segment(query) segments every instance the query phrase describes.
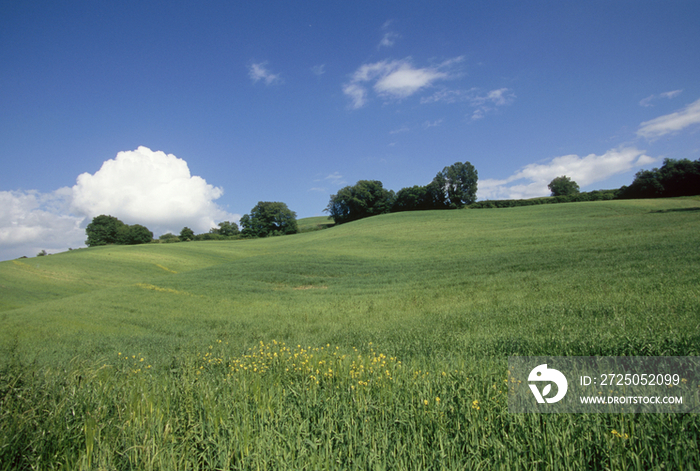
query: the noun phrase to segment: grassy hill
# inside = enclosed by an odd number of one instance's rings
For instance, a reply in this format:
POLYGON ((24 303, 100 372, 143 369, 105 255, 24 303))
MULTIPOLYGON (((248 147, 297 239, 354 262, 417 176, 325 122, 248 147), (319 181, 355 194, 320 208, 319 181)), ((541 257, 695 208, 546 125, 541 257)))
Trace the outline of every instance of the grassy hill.
MULTIPOLYGON (((385 467, 407 469, 474 466, 547 469, 559 466, 648 468, 657 460, 698 466, 698 419, 693 415, 559 415, 542 424, 540 416, 508 415, 502 386, 508 355, 700 355, 700 198, 610 201, 515 208, 401 213, 374 217, 324 230, 268 239, 100 247, 0 263, 0 397, 12 398, 18 383, 32 403, 6 399, 0 417, 0 468, 26 467, 51 458, 75 467, 175 469, 188 466, 351 468, 385 467), (47 401, 51 390, 54 410, 79 406, 81 416, 68 424, 69 433, 59 433, 67 420, 31 405, 47 401), (245 361, 249 367, 273 372, 251 378, 233 366, 245 361), (35 423, 55 428, 54 442, 38 436, 35 423), (330 380, 325 368, 308 368, 313 349, 322 366, 336 365, 330 380), (382 381, 366 372, 382 362, 387 372, 382 381), (616 440, 620 428, 634 439, 616 440), (222 367, 211 368, 213 357, 222 367)), ((312 218, 299 226, 313 228, 327 219, 312 218)))

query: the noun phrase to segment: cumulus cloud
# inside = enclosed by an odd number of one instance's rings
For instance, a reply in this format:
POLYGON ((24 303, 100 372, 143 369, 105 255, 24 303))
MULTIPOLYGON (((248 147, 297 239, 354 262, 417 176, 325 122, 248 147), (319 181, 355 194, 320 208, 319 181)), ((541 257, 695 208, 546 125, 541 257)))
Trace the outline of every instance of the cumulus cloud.
POLYGON ((378 96, 388 99, 403 99, 433 85, 436 81, 446 79, 450 77, 449 69, 456 63, 462 61, 463 57, 457 57, 434 66, 419 68, 414 67, 410 58, 390 61, 386 60, 370 64, 365 64, 359 67, 353 74, 350 81, 343 86, 344 93, 350 97, 353 103, 352 107, 356 109, 364 106, 367 100, 368 90, 370 86, 378 96))
POLYGON ((249 76, 253 82, 253 83, 257 83, 259 81, 263 81, 266 85, 277 84, 283 82, 279 74, 274 74, 268 70, 267 65, 267 61, 259 63, 254 63, 249 66, 249 76))
POLYGON ((131 151, 119 152, 115 159, 105 161, 96 174, 84 173, 78 176, 76 185, 72 189, 72 210, 89 218, 102 214, 114 215, 128 224, 143 224, 156 233, 179 230, 186 225, 196 232, 205 232, 222 220, 235 219, 235 215, 229 214, 213 202, 223 194, 223 189, 208 184, 202 177, 191 175, 187 162, 173 155, 143 147, 131 151))
POLYGON ((71 247, 84 246, 85 232, 81 225, 83 218, 71 215, 68 210, 72 193, 70 188, 63 188, 48 194, 43 194, 35 190, 25 191, 0 191, 0 261, 23 256, 35 256, 40 250, 45 250, 49 253, 64 251, 71 247))
POLYGON ((679 90, 675 90, 667 92, 662 93, 658 95, 651 95, 643 99, 639 102, 640 106, 649 107, 653 106, 652 102, 660 98, 666 98, 670 99, 680 94, 684 90, 680 89, 679 90))
POLYGON ((223 220, 237 221, 241 216, 228 213, 214 202, 224 193, 222 189, 209 184, 201 177, 191 175, 187 162, 173 155, 140 147, 133 151, 119 152, 114 159, 107 160, 95 174, 85 173, 78 175, 76 185, 59 189, 50 193, 35 191, 0 191, 0 259, 16 258, 22 255, 35 256, 41 249, 51 253, 84 246, 86 238, 85 228, 93 217, 103 214, 115 216, 127 224, 141 224, 149 228, 157 236, 166 232, 179 232, 185 225, 197 232, 206 232, 223 220))
POLYGON ((668 134, 674 134, 690 126, 700 123, 700 99, 673 113, 666 115, 641 123, 637 133, 638 136, 643 137, 650 140, 658 138, 668 134))
POLYGON ((591 154, 583 157, 576 155, 569 155, 557 157, 545 163, 535 163, 527 165, 509 177, 501 180, 493 179, 480 180, 478 184, 478 199, 516 199, 546 196, 550 193, 547 186, 555 177, 565 175, 575 181, 582 187, 596 182, 603 181, 612 176, 651 164, 658 160, 644 154, 644 151, 631 147, 610 150, 602 155, 591 154))

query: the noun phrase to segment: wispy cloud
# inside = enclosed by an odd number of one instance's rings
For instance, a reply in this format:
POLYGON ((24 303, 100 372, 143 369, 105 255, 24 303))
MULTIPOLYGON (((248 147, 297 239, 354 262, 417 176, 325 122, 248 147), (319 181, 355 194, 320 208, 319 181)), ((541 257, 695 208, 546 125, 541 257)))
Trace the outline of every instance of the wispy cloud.
POLYGON ((638 136, 651 140, 670 134, 675 134, 688 127, 700 123, 700 99, 673 113, 661 116, 657 118, 641 123, 637 133, 638 136))
POLYGON ((675 90, 667 92, 662 93, 658 95, 651 95, 643 99, 639 102, 640 106, 649 107, 653 106, 652 102, 658 99, 663 98, 671 99, 680 94, 684 90, 680 89, 679 90, 675 90))
POLYGON ((393 20, 387 20, 382 26, 382 31, 384 31, 384 34, 379 44, 378 43, 377 49, 384 47, 391 47, 395 44, 396 40, 400 38, 399 34, 395 32, 390 30, 390 26, 393 24, 393 20))
POLYGON ((589 154, 583 157, 576 155, 567 155, 554 158, 544 163, 535 163, 527 165, 506 179, 487 179, 479 181, 478 190, 478 199, 515 199, 536 197, 549 195, 549 190, 547 186, 555 177, 565 175, 578 183, 581 187, 605 180, 612 176, 654 163, 659 160, 648 156, 644 152, 633 147, 610 149, 602 155, 589 154))
POLYGON ((496 89, 486 92, 478 88, 472 88, 467 90, 451 89, 443 88, 428 96, 421 99, 421 103, 425 104, 438 102, 450 104, 461 102, 465 102, 474 108, 471 118, 474 120, 482 119, 485 115, 494 111, 498 108, 512 104, 516 97, 515 93, 510 88, 504 88, 496 89))
POLYGON ((438 119, 440 120, 430 121, 425 121, 423 124, 423 128, 426 129, 433 127, 436 127, 441 125, 443 121, 443 119, 438 119))
POLYGON ((368 93, 368 87, 371 87, 378 96, 388 99, 403 99, 433 85, 436 81, 450 78, 450 70, 453 65, 462 61, 463 57, 457 57, 443 62, 438 65, 420 68, 414 66, 410 58, 390 61, 386 60, 360 66, 353 74, 350 81, 343 86, 343 92, 352 99, 352 108, 360 108, 366 104, 368 93))
POLYGON ((343 176, 337 172, 335 172, 331 174, 324 178, 324 180, 329 182, 334 185, 339 185, 344 184, 346 183, 343 176))
POLYGON ((377 47, 378 49, 384 47, 390 47, 394 45, 396 41, 396 40, 400 38, 400 34, 393 32, 386 32, 377 47))
POLYGON ((320 64, 322 65, 318 65, 311 67, 311 70, 314 75, 320 76, 324 74, 325 72, 325 64, 320 64))
POLYGON ((409 127, 404 125, 402 127, 389 131, 389 134, 398 134, 411 131, 409 127))
POLYGON ((257 83, 259 81, 263 81, 267 85, 278 84, 282 83, 282 78, 281 80, 280 74, 274 74, 268 70, 267 66, 267 62, 254 63, 249 66, 249 76, 253 82, 253 83, 257 83))
MULTIPOLYGON (((314 182, 323 184, 327 184, 336 187, 338 187, 347 183, 339 172, 335 172, 324 177, 315 179, 314 182)), ((318 187, 312 187, 307 191, 324 192, 330 191, 327 187, 316 186, 318 187)))

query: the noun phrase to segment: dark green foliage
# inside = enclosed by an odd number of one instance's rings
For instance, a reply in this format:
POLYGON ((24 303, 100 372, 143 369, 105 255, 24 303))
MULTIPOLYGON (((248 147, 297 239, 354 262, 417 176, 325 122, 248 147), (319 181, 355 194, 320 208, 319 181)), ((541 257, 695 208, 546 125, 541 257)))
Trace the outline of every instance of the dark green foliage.
POLYGON ((548 185, 549 190, 551 191, 551 196, 564 196, 571 195, 579 193, 579 185, 566 176, 560 176, 553 179, 548 185))
POLYGON ((144 226, 137 224, 136 225, 124 226, 120 227, 118 231, 118 241, 117 243, 125 245, 133 245, 149 243, 153 240, 153 233, 144 226))
POLYGON ((222 236, 234 236, 240 233, 238 225, 234 222, 224 221, 218 224, 218 229, 214 229, 209 232, 218 234, 222 236))
POLYGON ((194 240, 195 235, 192 229, 188 228, 189 227, 184 227, 181 231, 179 237, 180 241, 187 241, 194 240))
POLYGON ((144 226, 138 224, 134 225, 127 225, 115 217, 106 215, 101 215, 94 218, 91 223, 87 226, 86 231, 88 237, 86 244, 91 247, 96 246, 112 244, 131 245, 150 243, 153 238, 153 233, 144 226))
POLYGON ((86 227, 87 238, 86 243, 89 247, 112 244, 119 244, 120 235, 119 237, 120 230, 126 226, 124 223, 115 217, 107 215, 101 215, 94 218, 90 224, 86 227))
POLYGON ((229 237, 221 235, 222 234, 209 232, 210 233, 206 233, 200 234, 195 235, 193 240, 199 241, 206 240, 227 240, 230 238, 229 237))
MULTIPOLYGON (((444 193, 443 205, 446 207, 453 209, 461 208, 476 201, 476 197, 478 176, 476 169, 470 162, 457 163, 445 168, 437 174, 433 182, 435 189, 443 189, 444 193)), ((433 203, 440 204, 439 200, 433 203)))
POLYGON ((461 163, 457 162, 451 166, 445 168, 437 174, 431 183, 426 186, 416 186, 404 188, 397 193, 392 212, 438 209, 459 209, 476 201, 477 182, 478 178, 477 171, 470 162, 461 163))
POLYGON ((402 188, 396 195, 396 199, 392 208, 392 212, 410 211, 430 209, 434 209, 432 202, 431 194, 427 186, 417 186, 402 188))
POLYGON ((331 195, 330 201, 325 211, 329 212, 330 216, 336 224, 340 224, 372 216, 390 212, 396 196, 394 192, 383 188, 382 182, 374 180, 370 181, 366 180, 360 180, 353 186, 347 186, 343 188, 335 195, 331 195))
POLYGON ((297 232, 296 213, 290 210, 285 203, 279 202, 264 202, 260 201, 251 211, 251 213, 243 216, 240 221, 242 228, 243 226, 242 234, 247 237, 265 237, 269 236, 293 234, 297 232))
POLYGON ((613 200, 619 190, 597 190, 589 192, 583 192, 571 195, 534 198, 529 199, 507 200, 492 200, 480 201, 469 205, 469 209, 498 208, 505 208, 546 204, 550 204, 574 202, 592 201, 613 200))
POLYGON ((167 234, 162 234, 159 238, 160 241, 166 243, 179 242, 179 238, 175 235, 171 233, 165 233, 167 234))
POLYGON ((623 199, 654 198, 665 197, 691 196, 700 194, 700 159, 693 161, 686 159, 679 160, 671 159, 665 159, 661 168, 655 168, 651 170, 641 170, 635 175, 635 179, 629 187, 623 186, 620 190, 618 198, 623 199))

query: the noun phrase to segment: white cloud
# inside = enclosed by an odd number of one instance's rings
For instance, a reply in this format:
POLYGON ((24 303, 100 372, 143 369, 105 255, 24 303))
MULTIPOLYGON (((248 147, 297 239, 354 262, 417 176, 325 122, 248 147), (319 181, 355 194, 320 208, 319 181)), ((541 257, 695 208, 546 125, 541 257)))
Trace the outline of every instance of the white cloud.
POLYGON ((583 157, 576 155, 569 155, 557 157, 546 163, 529 164, 508 178, 500 180, 492 179, 480 180, 478 184, 478 199, 516 199, 546 196, 550 194, 547 186, 555 177, 565 175, 578 183, 581 188, 596 182, 603 181, 612 176, 654 163, 658 160, 645 155, 643 151, 633 148, 611 149, 602 155, 591 154, 583 157))
POLYGON ((377 49, 384 47, 392 47, 395 43, 396 39, 400 38, 399 34, 389 30, 390 27, 394 20, 388 20, 382 25, 381 29, 386 32, 385 33, 382 39, 378 45, 377 49))
POLYGON ((343 176, 338 172, 334 172, 326 177, 325 178, 324 180, 328 181, 332 184, 334 185, 338 185, 345 184, 346 183, 343 176))
POLYGON ((68 188, 63 188, 48 194, 43 194, 35 190, 25 191, 0 191, 0 260, 5 260, 22 256, 35 256, 40 250, 45 250, 49 253, 64 251, 71 247, 76 248, 84 245, 86 237, 84 229, 80 227, 83 218, 74 216, 68 213, 68 208, 72 191, 68 188))
POLYGON ((191 175, 187 163, 173 155, 158 151, 154 152, 145 146, 132 151, 119 152, 115 159, 106 161, 95 174, 84 173, 78 176, 77 183, 72 189, 72 210, 89 218, 102 214, 115 216, 128 224, 142 224, 154 232, 178 231, 186 226, 197 232, 206 232, 220 221, 237 219, 236 215, 229 214, 213 202, 223 194, 223 189, 208 184, 202 177, 191 175))
POLYGON ((78 175, 76 186, 62 188, 50 193, 35 191, 0 191, 0 260, 15 258, 23 255, 34 256, 41 250, 53 253, 86 245, 85 228, 93 217, 103 214, 115 216, 127 224, 141 224, 149 228, 157 236, 169 231, 177 233, 186 225, 197 233, 206 232, 223 220, 238 221, 241 215, 228 213, 214 202, 224 191, 209 184, 200 176, 192 176, 186 162, 170 154, 140 147, 134 151, 119 152, 115 159, 107 160, 95 174, 85 173, 78 175))
POLYGON ((353 108, 356 109, 360 108, 365 105, 367 93, 365 89, 359 85, 352 83, 346 84, 343 88, 343 92, 351 98, 353 102, 353 108))
POLYGON ((671 114, 661 116, 652 120, 641 123, 636 135, 651 140, 669 134, 674 134, 692 125, 700 123, 700 99, 671 114))
POLYGON ((320 64, 322 65, 318 65, 311 67, 311 70, 313 74, 319 76, 324 74, 325 72, 325 64, 320 64))
MULTIPOLYGON (((318 178, 313 181, 317 183, 328 184, 338 187, 347 183, 344 178, 338 171, 332 173, 323 178, 318 178)), ((312 187, 307 191, 325 192, 330 191, 325 187, 312 187)))
POLYGON ((423 128, 426 129, 433 127, 436 127, 441 125, 443 121, 443 119, 440 119, 432 122, 430 121, 425 121, 423 124, 423 128))
POLYGON ((411 131, 409 130, 411 129, 407 126, 405 125, 401 127, 390 131, 389 130, 389 134, 397 134, 407 132, 411 131))
POLYGON ((260 63, 254 63, 249 66, 249 76, 254 84, 261 80, 267 85, 282 83, 282 80, 279 74, 274 74, 267 69, 267 62, 262 62, 260 63))
POLYGON ((479 88, 472 88, 468 90, 453 90, 445 88, 437 91, 430 96, 421 99, 421 103, 425 104, 441 102, 450 104, 460 102, 465 102, 474 108, 472 115, 472 120, 482 119, 486 114, 494 111, 500 107, 509 105, 513 103, 516 97, 515 93, 510 88, 505 88, 495 89, 484 93, 479 88))
POLYGON ((396 39, 400 38, 400 34, 393 32, 388 32, 384 34, 384 35, 378 46, 378 49, 382 47, 390 47, 394 45, 396 40, 396 39))
POLYGON ((343 92, 353 100, 353 108, 357 109, 365 105, 368 92, 367 88, 373 82, 372 88, 378 96, 390 99, 400 99, 405 98, 433 85, 436 81, 446 79, 450 77, 449 69, 456 63, 461 62, 464 58, 458 57, 444 62, 435 66, 420 68, 415 68, 412 64, 410 58, 391 61, 386 60, 370 64, 364 64, 355 71, 348 83, 343 86, 343 92))
POLYGON ((653 106, 652 101, 661 98, 666 98, 670 99, 680 94, 684 90, 680 89, 679 90, 675 90, 667 92, 662 93, 658 95, 651 95, 648 97, 643 99, 639 102, 640 106, 649 107, 653 106))

